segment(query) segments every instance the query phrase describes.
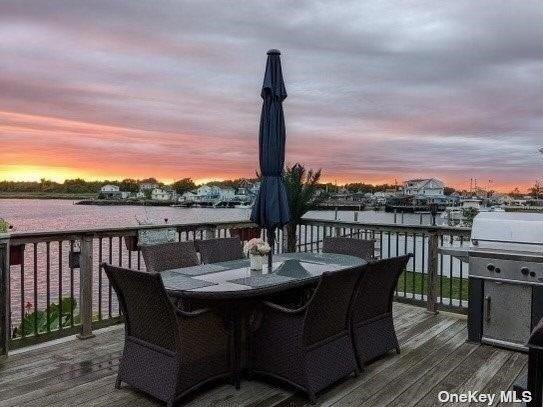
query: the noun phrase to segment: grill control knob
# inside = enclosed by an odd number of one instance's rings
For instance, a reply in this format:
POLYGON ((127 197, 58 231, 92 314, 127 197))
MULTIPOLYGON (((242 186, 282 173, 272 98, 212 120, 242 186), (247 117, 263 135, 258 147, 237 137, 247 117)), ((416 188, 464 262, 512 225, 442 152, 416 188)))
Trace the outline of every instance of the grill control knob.
POLYGON ((487 265, 487 270, 492 272, 493 271, 495 270, 495 266, 494 265, 490 263, 490 264, 487 265))
POLYGON ((527 275, 528 275, 530 270, 528 270, 530 269, 526 267, 522 267, 520 271, 521 271, 522 274, 526 276, 527 275))
POLYGON ((494 271, 497 273, 500 273, 501 271, 501 269, 497 267, 496 267, 494 271))
POLYGON ((532 271, 529 273, 531 277, 535 277, 536 275, 536 273, 532 271))

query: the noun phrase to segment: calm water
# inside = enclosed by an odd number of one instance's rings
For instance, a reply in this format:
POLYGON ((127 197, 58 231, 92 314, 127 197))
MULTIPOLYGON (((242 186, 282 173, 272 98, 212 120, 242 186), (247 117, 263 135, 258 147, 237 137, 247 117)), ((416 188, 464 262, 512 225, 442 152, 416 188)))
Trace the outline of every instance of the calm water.
MULTIPOLYGON (((85 229, 96 229, 112 227, 137 226, 139 221, 148 220, 158 223, 164 223, 165 218, 170 223, 192 223, 248 220, 250 215, 250 209, 181 208, 161 207, 127 206, 106 206, 74 205, 74 201, 68 200, 47 200, 1 199, 0 204, 0 218, 4 218, 14 225, 16 231, 39 231, 85 229)), ((363 211, 359 213, 358 220, 365 223, 394 223, 394 214, 374 211, 363 211)), ((420 224, 421 218, 419 214, 397 214, 396 223, 415 224, 420 224)), ((335 215, 334 211, 317 211, 306 214, 307 218, 334 219, 335 215)), ((338 220, 353 221, 354 217, 354 211, 338 211, 338 220)), ((431 224, 429 215, 423 215, 422 222, 426 225, 431 224)))

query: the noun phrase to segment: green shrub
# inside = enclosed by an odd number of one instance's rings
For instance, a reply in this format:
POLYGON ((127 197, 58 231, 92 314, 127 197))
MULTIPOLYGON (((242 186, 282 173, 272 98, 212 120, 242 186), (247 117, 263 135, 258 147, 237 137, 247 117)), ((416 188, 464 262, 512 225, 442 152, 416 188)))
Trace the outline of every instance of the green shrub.
POLYGON ((2 218, 0 218, 0 233, 7 233, 10 229, 10 225, 7 221, 2 218))
MULTIPOLYGON (((14 338, 21 337, 24 329, 24 335, 29 336, 35 334, 35 322, 37 322, 38 333, 42 333, 59 329, 59 324, 64 328, 72 325, 80 323, 80 316, 74 314, 73 321, 72 320, 72 310, 74 310, 76 306, 76 300, 70 297, 62 298, 61 307, 55 303, 51 303, 49 309, 49 324, 47 320, 47 312, 44 310, 40 310, 36 312, 30 312, 26 313, 19 327, 15 329, 13 336, 14 338)), ((27 306, 32 307, 29 302, 27 306)))

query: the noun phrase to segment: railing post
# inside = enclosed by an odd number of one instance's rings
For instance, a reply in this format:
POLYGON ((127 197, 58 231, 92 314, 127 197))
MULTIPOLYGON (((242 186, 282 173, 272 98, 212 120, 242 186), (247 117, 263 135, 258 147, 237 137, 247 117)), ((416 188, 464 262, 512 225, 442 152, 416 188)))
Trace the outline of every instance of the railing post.
POLYGON ((9 238, 0 237, 0 362, 7 358, 10 334, 10 308, 9 277, 10 266, 9 265, 9 238))
POLYGON ((92 330, 93 305, 93 294, 92 290, 93 272, 93 237, 84 235, 81 239, 80 266, 80 306, 81 332, 77 335, 79 339, 86 339, 94 337, 92 330))
POLYGON ((214 226, 209 226, 204 229, 204 233, 203 235, 204 239, 213 239, 217 236, 216 235, 215 233, 217 228, 214 226))
MULTIPOLYGON (((286 224, 282 229, 283 240, 282 241, 281 252, 283 253, 287 253, 289 250, 290 245, 288 244, 290 243, 289 241, 290 239, 288 231, 288 227, 286 224)), ((298 226, 296 226, 296 230, 298 230, 298 226)))
POLYGON ((429 234, 428 249, 428 263, 427 286, 427 312, 436 313, 438 312, 437 307, 438 303, 437 299, 438 295, 438 256, 439 236, 437 232, 433 231, 429 234))

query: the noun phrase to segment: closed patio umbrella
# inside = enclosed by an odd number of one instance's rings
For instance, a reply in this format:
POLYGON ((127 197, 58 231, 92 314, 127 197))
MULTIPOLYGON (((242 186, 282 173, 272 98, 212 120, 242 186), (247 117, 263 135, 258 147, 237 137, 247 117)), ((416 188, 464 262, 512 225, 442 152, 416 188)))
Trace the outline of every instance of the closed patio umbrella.
POLYGON ((272 257, 275 240, 275 229, 283 226, 289 222, 289 208, 286 190, 283 180, 283 170, 285 158, 285 140, 286 136, 282 102, 287 96, 282 74, 279 50, 272 49, 267 52, 268 57, 261 95, 263 102, 260 121, 259 140, 259 158, 261 178, 261 183, 259 192, 251 213, 251 221, 252 221, 267 229, 269 242, 272 249, 269 256, 268 264, 271 269, 272 257))

